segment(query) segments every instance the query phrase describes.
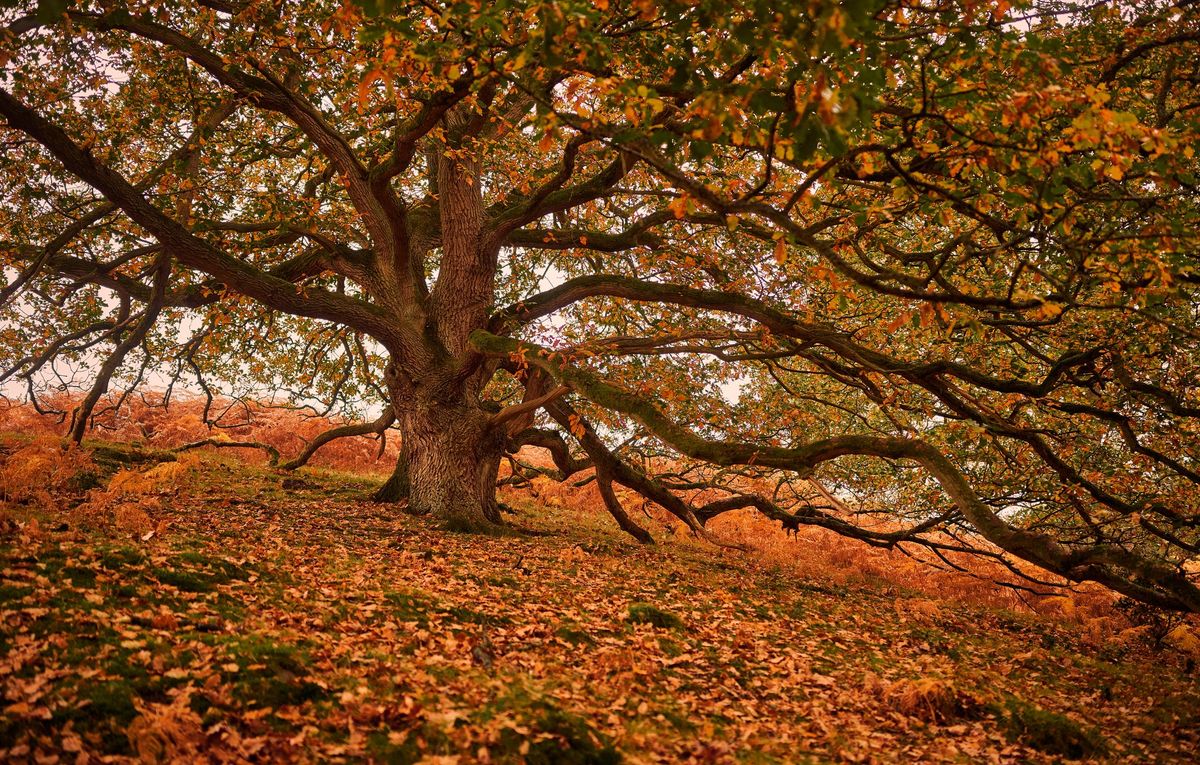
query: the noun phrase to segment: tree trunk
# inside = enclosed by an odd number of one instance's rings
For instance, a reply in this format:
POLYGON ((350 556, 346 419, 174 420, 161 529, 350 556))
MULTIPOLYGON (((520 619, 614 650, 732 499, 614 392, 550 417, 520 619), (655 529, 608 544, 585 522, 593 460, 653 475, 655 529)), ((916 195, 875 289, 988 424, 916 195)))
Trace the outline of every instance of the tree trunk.
POLYGON ((389 478, 372 496, 373 501, 391 503, 399 502, 408 499, 410 488, 407 459, 402 453, 398 458, 393 473, 389 478))
POLYGON ((471 404, 435 405, 402 409, 400 419, 403 442, 403 458, 407 461, 409 489, 409 512, 432 515, 448 529, 462 531, 496 531, 502 523, 495 495, 495 484, 503 449, 503 433, 489 426, 487 412, 471 404))

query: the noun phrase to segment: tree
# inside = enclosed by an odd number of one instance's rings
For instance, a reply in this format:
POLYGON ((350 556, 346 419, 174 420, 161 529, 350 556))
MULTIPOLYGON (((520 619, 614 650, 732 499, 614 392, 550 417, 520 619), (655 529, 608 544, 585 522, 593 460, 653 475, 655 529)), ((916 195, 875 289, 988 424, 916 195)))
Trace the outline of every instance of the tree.
POLYGON ((489 528, 501 523, 494 490, 500 462, 510 458, 518 482, 537 472, 513 456, 523 444, 550 449, 559 480, 592 466, 607 508, 640 541, 652 536, 626 513, 616 483, 667 509, 700 535, 715 515, 749 506, 793 528, 802 522, 954 563, 957 552, 987 555, 1009 566, 1021 587, 1040 583, 1016 558, 1071 581, 1095 580, 1151 605, 1200 612, 1200 466, 1197 461, 1197 137, 1200 133, 1200 25, 1195 3, 828 2, 593 0, 324 4, 200 1, 194 3, 49 2, 7 14, 3 90, 6 377, 33 381, 63 358, 86 368, 96 349, 111 346, 70 426, 77 442, 113 379, 129 387, 153 376, 259 380, 330 408, 377 395, 388 403, 379 420, 348 425, 327 437, 399 429, 405 455, 384 492, 457 528, 489 528))

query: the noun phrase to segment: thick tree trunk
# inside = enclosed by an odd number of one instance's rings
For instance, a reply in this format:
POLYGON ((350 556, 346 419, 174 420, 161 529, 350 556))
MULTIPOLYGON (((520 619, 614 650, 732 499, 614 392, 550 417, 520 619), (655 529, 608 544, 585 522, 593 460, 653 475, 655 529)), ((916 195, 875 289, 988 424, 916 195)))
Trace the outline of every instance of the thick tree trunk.
POLYGON ((438 221, 436 236, 411 233, 408 245, 428 239, 439 250, 437 277, 432 289, 416 301, 397 300, 397 314, 410 331, 395 349, 385 376, 402 437, 402 449, 407 466, 409 512, 430 515, 448 528, 466 531, 495 531, 502 523, 495 496, 495 483, 507 433, 480 404, 481 394, 495 368, 474 360, 468 341, 471 331, 486 325, 492 311, 499 246, 486 235, 481 162, 469 140, 462 140, 478 115, 470 109, 459 109, 445 114, 445 144, 431 170, 431 189, 436 189, 438 221))
POLYGON ((410 512, 431 515, 451 530, 468 531, 495 531, 502 523, 495 495, 495 484, 503 448, 503 435, 489 426, 487 412, 468 403, 454 406, 429 406, 402 410, 400 414, 404 457, 407 461, 409 490, 408 495, 410 512))
POLYGON ((392 474, 386 482, 376 490, 372 497, 373 501, 393 503, 408 499, 410 489, 407 458, 402 454, 397 460, 396 465, 392 474))

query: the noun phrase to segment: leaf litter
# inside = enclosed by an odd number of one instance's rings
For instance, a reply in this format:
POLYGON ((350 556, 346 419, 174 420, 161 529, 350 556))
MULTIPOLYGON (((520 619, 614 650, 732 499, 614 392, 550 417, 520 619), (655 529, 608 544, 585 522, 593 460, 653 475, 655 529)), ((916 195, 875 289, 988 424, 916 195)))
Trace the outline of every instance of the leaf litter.
POLYGON ((526 503, 513 522, 539 534, 502 539, 442 532, 389 506, 363 501, 370 487, 359 478, 312 470, 301 488, 283 490, 279 473, 208 455, 156 476, 124 476, 80 505, 87 513, 9 503, 0 530, 0 748, 10 762, 298 761, 422 763, 1050 762, 1083 757, 1115 762, 1188 761, 1200 747, 1200 695, 1195 678, 1136 650, 1119 655, 1085 645, 1059 622, 859 587, 827 586, 740 553, 678 538, 648 549, 626 540, 603 516, 526 503), (106 498, 122 512, 96 512, 106 498))

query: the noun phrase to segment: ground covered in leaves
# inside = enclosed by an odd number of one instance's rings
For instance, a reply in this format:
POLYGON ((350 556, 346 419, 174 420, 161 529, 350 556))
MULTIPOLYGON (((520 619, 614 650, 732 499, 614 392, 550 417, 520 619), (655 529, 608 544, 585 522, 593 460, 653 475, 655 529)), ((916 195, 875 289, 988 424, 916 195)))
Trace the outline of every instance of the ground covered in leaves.
POLYGON ((125 510, 108 518, 92 500, 89 512, 8 505, 0 522, 0 756, 16 761, 61 762, 206 760, 240 762, 304 761, 602 763, 793 763, 839 761, 1050 762, 1073 757, 1121 762, 1190 761, 1200 749, 1200 684, 1173 660, 1142 653, 1085 648, 1064 625, 1031 616, 956 606, 881 588, 850 589, 802 579, 740 553, 676 538, 647 549, 623 537, 605 517, 530 505, 518 507, 512 522, 528 532, 507 539, 453 534, 362 499, 370 487, 359 479, 318 471, 295 478, 209 454, 147 480, 119 498, 125 510))

